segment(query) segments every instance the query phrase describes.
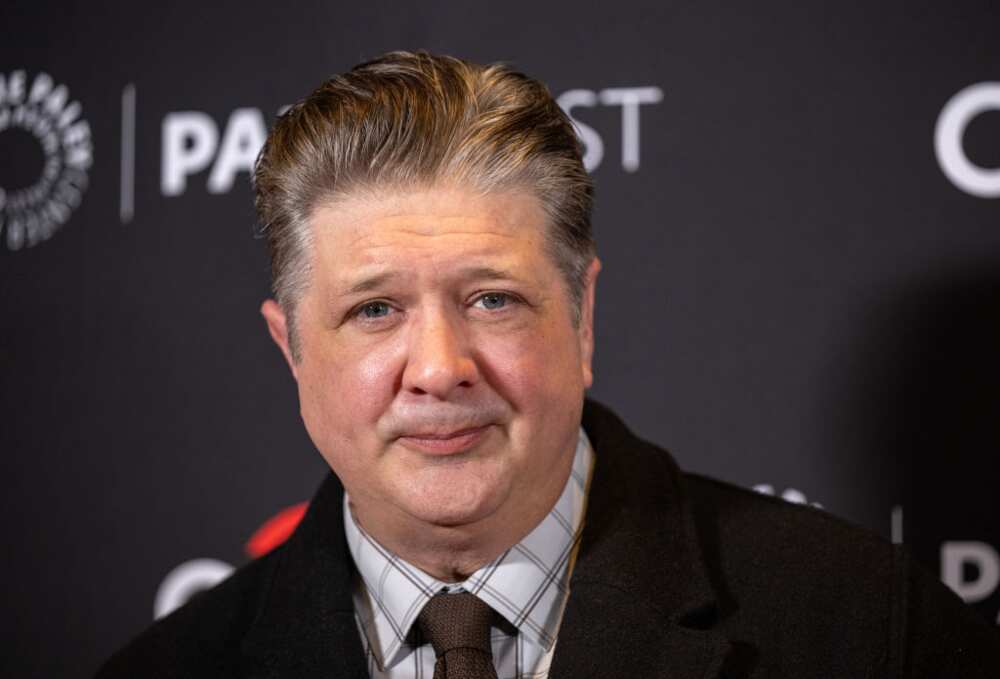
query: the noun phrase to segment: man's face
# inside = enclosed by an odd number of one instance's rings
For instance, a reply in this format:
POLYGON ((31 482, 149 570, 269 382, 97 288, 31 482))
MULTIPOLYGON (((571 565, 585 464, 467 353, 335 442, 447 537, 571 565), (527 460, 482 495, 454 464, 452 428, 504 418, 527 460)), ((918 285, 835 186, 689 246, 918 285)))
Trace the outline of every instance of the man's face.
MULTIPOLYGON (((545 251, 546 216, 536 197, 524 192, 484 194, 457 188, 440 187, 403 192, 356 194, 315 210, 311 222, 314 243, 310 284, 296 310, 301 356, 291 367, 298 383, 302 418, 314 443, 344 484, 361 522, 448 526, 487 525, 499 516, 506 520, 555 501, 567 477, 577 438, 584 390, 591 382, 593 285, 599 266, 596 259, 589 270, 580 323, 574 326, 574 311, 563 277, 545 251)), ((263 308, 273 335, 288 356, 283 314, 270 302, 263 308)))

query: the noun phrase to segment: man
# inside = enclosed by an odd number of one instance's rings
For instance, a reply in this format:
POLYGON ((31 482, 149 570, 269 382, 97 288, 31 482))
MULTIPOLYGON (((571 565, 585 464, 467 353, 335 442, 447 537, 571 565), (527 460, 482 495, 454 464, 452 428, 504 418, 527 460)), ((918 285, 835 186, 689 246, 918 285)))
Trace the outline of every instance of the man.
POLYGON ((255 169, 256 206, 271 246, 275 297, 260 310, 298 385, 301 412, 307 431, 333 471, 290 541, 157 624, 106 664, 103 677, 529 677, 1000 676, 997 634, 898 549, 816 510, 795 506, 679 471, 665 452, 634 437, 610 411, 583 398, 592 381, 594 291, 600 266, 590 233, 591 186, 571 124, 541 84, 501 66, 484 67, 424 53, 392 53, 330 80, 278 120, 255 169))

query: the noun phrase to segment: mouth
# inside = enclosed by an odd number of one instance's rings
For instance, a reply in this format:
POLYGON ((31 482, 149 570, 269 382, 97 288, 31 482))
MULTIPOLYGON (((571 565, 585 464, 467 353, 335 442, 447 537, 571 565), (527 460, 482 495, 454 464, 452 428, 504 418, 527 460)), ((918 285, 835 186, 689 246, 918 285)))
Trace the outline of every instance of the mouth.
POLYGON ((467 428, 444 433, 440 432, 415 432, 399 436, 398 440, 406 447, 421 453, 432 455, 452 455, 468 451, 476 445, 487 433, 489 425, 467 428))

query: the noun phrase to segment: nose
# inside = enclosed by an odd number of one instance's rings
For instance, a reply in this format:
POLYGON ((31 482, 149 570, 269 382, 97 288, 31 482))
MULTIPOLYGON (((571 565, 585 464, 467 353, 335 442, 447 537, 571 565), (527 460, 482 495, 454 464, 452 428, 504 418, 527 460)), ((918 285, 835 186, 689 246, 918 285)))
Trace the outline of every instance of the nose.
POLYGON ((425 313, 411 326, 409 340, 407 361, 402 378, 402 389, 417 396, 427 394, 443 400, 448 398, 457 389, 474 385, 479 379, 479 371, 468 339, 460 320, 452 318, 442 309, 425 313))

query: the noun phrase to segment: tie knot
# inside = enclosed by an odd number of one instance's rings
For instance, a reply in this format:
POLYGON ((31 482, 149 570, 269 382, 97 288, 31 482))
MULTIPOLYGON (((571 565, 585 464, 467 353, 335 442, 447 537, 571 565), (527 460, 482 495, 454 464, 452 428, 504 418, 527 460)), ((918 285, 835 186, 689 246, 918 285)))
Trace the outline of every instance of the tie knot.
POLYGON ((417 620, 421 632, 426 640, 430 642, 439 658, 453 649, 468 648, 491 654, 490 630, 494 615, 493 609, 473 594, 466 592, 453 593, 455 594, 440 593, 431 598, 424 607, 417 620))

